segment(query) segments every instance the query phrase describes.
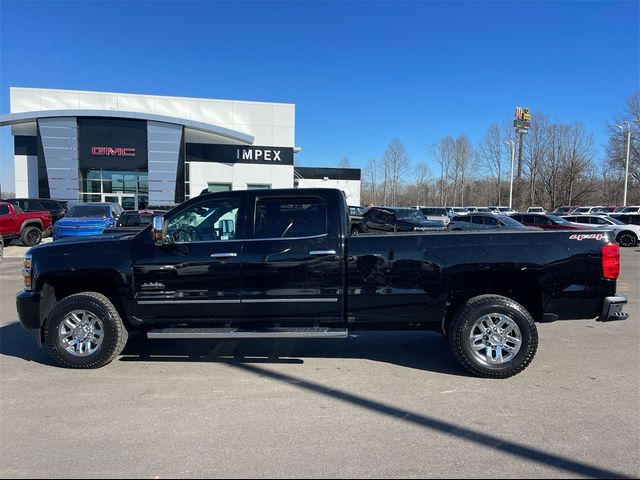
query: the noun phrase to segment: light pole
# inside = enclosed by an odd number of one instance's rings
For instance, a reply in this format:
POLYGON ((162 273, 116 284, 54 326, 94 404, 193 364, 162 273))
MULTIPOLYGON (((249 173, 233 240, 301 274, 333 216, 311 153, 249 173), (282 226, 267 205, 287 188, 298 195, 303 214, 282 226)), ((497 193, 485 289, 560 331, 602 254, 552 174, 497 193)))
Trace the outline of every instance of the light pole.
MULTIPOLYGON (((627 206, 628 177, 629 161, 630 153, 631 131, 631 127, 628 121, 623 122, 627 125, 628 132, 627 135, 627 142, 626 159, 625 176, 624 191, 623 202, 623 206, 627 206)), ((616 125, 616 127, 620 128, 623 134, 624 133, 624 129, 621 125, 616 125)))
POLYGON ((510 146, 511 150, 511 166, 510 181, 509 204, 509 208, 512 209, 513 186, 514 174, 515 147, 515 143, 511 140, 507 140, 503 142, 509 146, 510 146))

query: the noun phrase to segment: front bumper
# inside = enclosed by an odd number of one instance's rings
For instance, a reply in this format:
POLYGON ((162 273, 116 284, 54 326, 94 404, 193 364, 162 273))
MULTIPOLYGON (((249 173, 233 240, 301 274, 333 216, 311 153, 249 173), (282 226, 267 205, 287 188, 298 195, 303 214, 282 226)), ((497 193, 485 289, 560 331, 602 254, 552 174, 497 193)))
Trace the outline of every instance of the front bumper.
POLYGON ((620 295, 615 295, 617 296, 605 297, 601 314, 597 321, 605 322, 623 320, 628 320, 629 314, 622 311, 623 307, 627 304, 627 297, 620 295))
POLYGON ((41 298, 40 292, 28 291, 21 291, 16 294, 16 303, 20 324, 35 337, 39 346, 42 344, 42 336, 41 334, 42 324, 40 312, 41 298))

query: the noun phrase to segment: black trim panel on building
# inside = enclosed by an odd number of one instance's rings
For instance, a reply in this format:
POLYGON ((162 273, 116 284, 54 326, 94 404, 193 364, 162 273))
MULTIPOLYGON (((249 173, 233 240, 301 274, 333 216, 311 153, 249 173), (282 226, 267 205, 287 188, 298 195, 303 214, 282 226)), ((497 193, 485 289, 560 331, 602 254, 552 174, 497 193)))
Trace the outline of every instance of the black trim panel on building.
POLYGON ((185 165, 186 149, 184 141, 185 135, 185 130, 183 125, 181 132, 180 147, 176 172, 175 203, 181 203, 185 201, 185 165))
POLYGON ((38 155, 38 143, 37 136, 29 136, 15 135, 14 138, 14 149, 15 155, 23 155, 34 156, 38 155))
POLYGON ((210 144, 195 143, 186 143, 186 160, 189 162, 210 162, 234 164, 238 163, 251 164, 284 165, 292 166, 294 153, 292 147, 279 147, 257 146, 210 144))
POLYGON ((322 179, 327 178, 333 180, 344 180, 361 181, 361 169, 345 168, 327 168, 305 167, 295 167, 294 172, 302 178, 307 179, 322 179))
POLYGON ((37 123, 37 153, 38 175, 38 198, 50 198, 50 190, 48 174, 40 130, 40 125, 38 120, 37 123))

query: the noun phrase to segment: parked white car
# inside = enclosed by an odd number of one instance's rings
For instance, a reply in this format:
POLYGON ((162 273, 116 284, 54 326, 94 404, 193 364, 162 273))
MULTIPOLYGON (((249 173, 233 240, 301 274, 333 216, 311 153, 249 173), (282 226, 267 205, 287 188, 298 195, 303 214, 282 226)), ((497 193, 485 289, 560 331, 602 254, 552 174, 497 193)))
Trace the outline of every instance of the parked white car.
POLYGON ((568 221, 579 224, 589 225, 591 227, 610 227, 613 231, 617 242, 624 247, 635 247, 638 243, 640 236, 640 225, 626 224, 616 219, 603 215, 591 215, 585 214, 583 215, 569 215, 561 217, 568 221))
POLYGON ((599 209, 606 208, 603 206, 586 206, 582 207, 578 207, 570 213, 573 215, 591 215, 596 214, 599 209))
POLYGON ((526 213, 536 213, 545 214, 548 212, 542 207, 537 206, 533 206, 528 208, 526 213))
POLYGON ((420 206, 416 207, 424 216, 428 220, 440 221, 447 225, 450 223, 450 218, 445 207, 430 207, 420 206))
POLYGON ((510 215, 513 213, 518 213, 512 208, 500 206, 492 205, 490 207, 486 207, 494 213, 498 213, 504 215, 510 215))
POLYGON ((617 213, 640 213, 640 206, 627 206, 620 212, 617 213))
POLYGON ((487 207, 467 206, 463 208, 465 208, 471 213, 495 213, 488 207, 487 207))

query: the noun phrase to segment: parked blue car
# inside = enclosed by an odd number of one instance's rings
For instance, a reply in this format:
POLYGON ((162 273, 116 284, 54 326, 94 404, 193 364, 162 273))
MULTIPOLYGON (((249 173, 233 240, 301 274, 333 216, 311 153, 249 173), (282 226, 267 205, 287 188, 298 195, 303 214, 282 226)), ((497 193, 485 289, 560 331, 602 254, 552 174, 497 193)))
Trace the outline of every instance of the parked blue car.
POLYGON ((100 235, 106 228, 113 227, 121 213, 124 211, 120 205, 116 203, 87 203, 75 205, 71 208, 64 218, 55 223, 53 230, 53 241, 63 238, 74 237, 81 237, 95 235, 100 235))

